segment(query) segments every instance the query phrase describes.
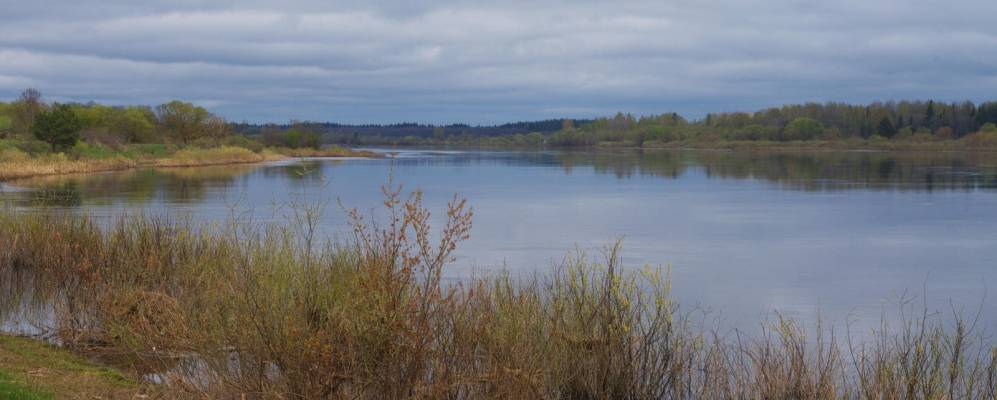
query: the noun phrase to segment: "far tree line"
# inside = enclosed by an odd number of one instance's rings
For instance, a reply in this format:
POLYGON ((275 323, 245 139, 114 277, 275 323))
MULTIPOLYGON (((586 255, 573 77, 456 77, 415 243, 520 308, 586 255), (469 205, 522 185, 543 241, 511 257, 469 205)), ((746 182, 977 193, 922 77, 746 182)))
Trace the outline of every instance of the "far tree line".
POLYGON ((866 105, 855 105, 843 103, 809 103, 770 108, 751 113, 745 112, 711 113, 698 120, 689 120, 676 113, 636 117, 630 114, 617 113, 614 117, 596 119, 589 124, 567 127, 549 137, 548 142, 555 145, 593 145, 605 142, 624 142, 640 146, 649 142, 663 143, 686 140, 713 141, 772 141, 847 140, 851 139, 933 141, 960 139, 981 131, 987 133, 997 130, 997 102, 984 102, 977 105, 972 102, 950 103, 930 101, 877 102, 866 105))
POLYGON ((969 101, 954 103, 927 101, 878 102, 862 105, 829 102, 786 105, 753 112, 711 113, 700 119, 690 120, 674 112, 639 117, 618 112, 615 116, 585 120, 556 119, 489 126, 404 124, 382 125, 351 125, 311 122, 293 122, 286 124, 263 124, 231 123, 200 106, 177 100, 154 106, 110 106, 94 103, 45 103, 39 90, 27 89, 14 101, 0 104, 0 138, 36 139, 48 143, 54 151, 71 147, 81 139, 108 145, 140 143, 216 144, 227 138, 251 138, 260 146, 319 147, 326 143, 365 144, 489 144, 577 146, 617 143, 639 146, 680 141, 740 141, 881 140, 938 141, 968 138, 985 134, 997 141, 997 102, 991 101, 978 104, 969 101))

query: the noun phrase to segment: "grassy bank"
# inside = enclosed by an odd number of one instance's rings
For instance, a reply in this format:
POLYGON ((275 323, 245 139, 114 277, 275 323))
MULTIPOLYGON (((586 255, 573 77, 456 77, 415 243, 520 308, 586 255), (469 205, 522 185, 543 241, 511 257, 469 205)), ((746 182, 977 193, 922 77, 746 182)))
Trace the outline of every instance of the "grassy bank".
POLYGON ((138 395, 148 395, 156 391, 147 385, 140 384, 135 380, 116 370, 95 364, 65 349, 60 349, 36 340, 18 337, 0 335, 0 399, 38 400, 45 399, 134 399, 138 395))
POLYGON ((68 151, 59 153, 51 153, 43 146, 31 141, 0 140, 0 181, 39 176, 124 170, 141 166, 174 167, 187 167, 261 162, 294 157, 380 157, 377 153, 353 150, 337 147, 316 150, 311 149, 267 148, 258 147, 250 148, 237 146, 197 147, 192 146, 181 148, 176 146, 155 144, 121 146, 118 150, 106 146, 81 143, 68 151))
POLYGON ((715 333, 688 316, 672 299, 666 269, 623 269, 616 248, 608 250, 602 263, 571 256, 548 275, 521 281, 502 276, 472 280, 456 286, 442 284, 442 273, 456 246, 469 235, 472 211, 456 197, 447 208, 444 227, 434 232, 418 192, 408 198, 386 189, 386 219, 375 225, 356 211, 350 213, 354 234, 350 240, 325 244, 313 234, 319 208, 303 205, 288 224, 249 225, 234 221, 219 226, 132 216, 104 227, 83 216, 0 212, 0 284, 7 295, 0 301, 0 316, 28 318, 14 312, 38 306, 53 312, 53 332, 71 349, 108 358, 127 370, 160 373, 169 389, 188 396, 215 398, 518 398, 599 399, 603 398, 938 399, 993 399, 997 392, 997 346, 965 323, 944 324, 934 316, 917 314, 858 343, 818 326, 814 337, 797 321, 778 318, 760 336, 715 333))

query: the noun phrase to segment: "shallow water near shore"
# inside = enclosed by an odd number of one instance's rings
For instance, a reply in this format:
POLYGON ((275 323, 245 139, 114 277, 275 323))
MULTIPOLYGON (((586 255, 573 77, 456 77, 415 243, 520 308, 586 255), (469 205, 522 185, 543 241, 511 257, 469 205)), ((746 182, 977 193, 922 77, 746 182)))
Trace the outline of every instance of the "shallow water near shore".
POLYGON ((84 212, 104 219, 126 212, 189 217, 197 221, 223 221, 234 216, 245 221, 256 222, 285 219, 290 202, 327 202, 321 230, 331 236, 346 234, 346 215, 337 203, 366 210, 380 207, 380 187, 391 178, 409 190, 422 189, 427 206, 440 212, 454 192, 468 198, 476 212, 470 240, 462 245, 446 276, 453 281, 507 270, 515 276, 541 275, 569 251, 584 251, 597 261, 603 248, 622 238, 625 264, 635 269, 646 264, 671 266, 675 297, 688 309, 699 307, 709 311, 705 317, 731 327, 752 328, 775 312, 812 322, 820 315, 837 324, 848 322, 861 329, 877 326, 883 314, 894 314, 901 298, 943 313, 961 309, 972 318, 982 305, 979 327, 997 332, 997 294, 986 294, 997 281, 997 155, 984 153, 767 152, 674 151, 497 151, 425 149, 397 151, 396 157, 387 159, 301 160, 255 165, 133 170, 98 174, 48 177, 11 182, 0 187, 0 197, 18 207, 39 212, 84 212))

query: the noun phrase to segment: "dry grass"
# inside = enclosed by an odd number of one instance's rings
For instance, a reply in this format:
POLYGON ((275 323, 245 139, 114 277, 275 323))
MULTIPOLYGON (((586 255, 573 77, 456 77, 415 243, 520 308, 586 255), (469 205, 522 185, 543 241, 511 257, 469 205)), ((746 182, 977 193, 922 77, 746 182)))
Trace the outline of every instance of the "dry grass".
POLYGON ((0 181, 10 180, 29 177, 76 173, 86 173, 121 170, 132 168, 137 165, 136 161, 121 157, 106 159, 80 160, 71 160, 60 154, 42 157, 16 159, 10 158, 0 158, 0 181))
POLYGON ((0 316, 33 304, 54 311, 57 336, 73 348, 105 355, 134 370, 161 372, 177 395, 206 398, 320 398, 690 399, 713 398, 764 399, 993 399, 997 392, 997 348, 965 323, 947 324, 924 315, 881 330, 873 341, 842 341, 820 326, 812 338, 793 320, 781 319, 761 336, 717 335, 691 321, 671 298, 667 271, 659 269, 622 270, 617 245, 598 264, 581 255, 569 257, 548 276, 522 282, 503 277, 473 280, 457 286, 441 285, 441 274, 454 249, 470 232, 472 213, 464 201, 455 197, 447 209, 444 227, 435 233, 417 192, 406 198, 396 189, 385 189, 386 219, 377 224, 351 211, 354 236, 350 241, 321 245, 312 228, 318 208, 304 205, 290 225, 252 225, 237 221, 218 226, 131 216, 104 227, 81 216, 0 213, 0 289, 9 294, 0 301, 0 316))
POLYGON ((157 159, 151 162, 152 165, 160 167, 184 167, 218 165, 246 163, 254 163, 281 159, 282 157, 276 154, 266 151, 257 153, 241 147, 231 147, 223 146, 215 148, 187 148, 178 151, 168 157, 157 159))
POLYGON ((107 158, 91 158, 71 159, 63 154, 46 155, 33 157, 14 148, 0 150, 0 181, 4 181, 31 177, 79 173, 88 173, 123 170, 143 166, 166 167, 190 167, 254 163, 279 160, 291 157, 382 157, 378 154, 366 151, 357 151, 336 147, 321 150, 307 149, 266 149, 257 153, 242 147, 223 146, 214 148, 198 148, 192 147, 179 150, 168 155, 157 157, 144 157, 140 159, 125 157, 120 155, 107 158))
POLYGON ((274 148, 273 152, 290 157, 358 157, 379 158, 383 157, 383 154, 370 151, 349 149, 337 146, 331 146, 320 149, 306 148, 299 148, 295 149, 289 148, 274 148))

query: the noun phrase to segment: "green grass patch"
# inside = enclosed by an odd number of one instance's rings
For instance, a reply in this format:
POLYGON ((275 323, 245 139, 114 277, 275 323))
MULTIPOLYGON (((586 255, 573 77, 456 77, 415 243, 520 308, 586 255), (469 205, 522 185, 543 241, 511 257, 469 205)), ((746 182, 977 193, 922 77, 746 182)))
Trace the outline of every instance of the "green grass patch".
POLYGON ((176 146, 165 144, 133 144, 125 147, 123 152, 132 158, 149 158, 164 157, 176 152, 176 146))
POLYGON ((77 354, 41 341, 21 337, 0 335, 0 400, 7 399, 93 398, 117 399, 122 398, 132 398, 143 390, 143 386, 133 379, 118 370, 94 363, 77 354))
POLYGON ((91 159, 102 160, 122 156, 122 152, 120 152, 104 145, 100 144, 93 144, 85 142, 80 142, 69 151, 69 154, 76 159, 91 159))
POLYGON ((33 389, 24 385, 10 374, 0 370, 0 400, 36 400, 53 399, 52 394, 33 389))
POLYGON ((42 366, 51 369, 78 373, 94 377, 102 378, 109 383, 126 387, 134 386, 133 382, 119 371, 106 367, 93 364, 82 357, 63 349, 58 348, 44 342, 9 336, 0 336, 0 348, 16 355, 23 361, 22 366, 42 366))

